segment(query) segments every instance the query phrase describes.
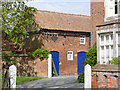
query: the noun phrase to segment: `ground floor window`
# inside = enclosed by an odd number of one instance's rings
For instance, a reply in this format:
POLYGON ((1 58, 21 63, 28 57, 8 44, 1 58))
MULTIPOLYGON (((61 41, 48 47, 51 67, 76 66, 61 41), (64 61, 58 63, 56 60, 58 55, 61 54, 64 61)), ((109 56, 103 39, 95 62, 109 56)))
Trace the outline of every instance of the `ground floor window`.
POLYGON ((73 51, 68 51, 67 54, 67 60, 73 60, 73 51))
POLYGON ((118 42, 117 40, 118 44, 117 42, 118 52, 118 56, 120 56, 120 33, 118 33, 118 42))
POLYGON ((113 37, 112 33, 108 34, 101 34, 100 36, 100 40, 99 38, 100 42, 100 63, 102 64, 106 63, 105 64, 109 62, 109 60, 112 60, 113 56, 113 37))

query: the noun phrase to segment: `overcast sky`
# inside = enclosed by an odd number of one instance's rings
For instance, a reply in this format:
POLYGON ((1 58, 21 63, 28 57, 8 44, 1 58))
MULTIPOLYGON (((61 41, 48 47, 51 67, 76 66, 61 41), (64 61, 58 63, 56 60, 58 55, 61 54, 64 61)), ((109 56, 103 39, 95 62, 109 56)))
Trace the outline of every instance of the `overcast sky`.
POLYGON ((30 1, 26 4, 29 6, 33 6, 37 8, 39 10, 43 10, 52 11, 64 13, 77 14, 90 15, 90 0, 32 0, 34 1, 30 1))

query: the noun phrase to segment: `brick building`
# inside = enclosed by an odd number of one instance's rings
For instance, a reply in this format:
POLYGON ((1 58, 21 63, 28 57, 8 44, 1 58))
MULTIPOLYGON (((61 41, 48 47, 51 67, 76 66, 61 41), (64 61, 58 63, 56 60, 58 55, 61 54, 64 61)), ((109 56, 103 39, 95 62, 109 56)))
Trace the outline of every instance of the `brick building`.
MULTIPOLYGON (((37 11, 35 14, 35 19, 38 25, 40 26, 42 34, 42 44, 40 47, 40 40, 35 40, 40 38, 39 34, 36 33, 30 33, 29 39, 26 42, 26 49, 30 50, 29 49, 29 46, 32 50, 36 48, 42 47, 46 48, 51 52, 53 59, 58 75, 72 75, 81 73, 83 68, 83 63, 81 62, 85 61, 86 57, 86 53, 89 49, 91 45, 91 27, 90 23, 91 19, 90 16, 79 15, 69 14, 58 13, 54 12, 42 11, 37 11), (35 35, 37 38, 32 39, 35 35), (34 43, 36 44, 31 44, 34 43)), ((39 31, 37 32, 39 33, 39 31)))

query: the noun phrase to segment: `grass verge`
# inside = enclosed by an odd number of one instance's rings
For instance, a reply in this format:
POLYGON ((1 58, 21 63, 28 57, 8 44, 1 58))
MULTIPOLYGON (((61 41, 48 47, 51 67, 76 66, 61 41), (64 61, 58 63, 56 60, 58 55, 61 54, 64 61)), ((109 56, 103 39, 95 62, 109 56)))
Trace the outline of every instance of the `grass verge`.
POLYGON ((42 77, 29 77, 21 76, 17 76, 16 81, 16 83, 17 85, 22 83, 32 81, 36 80, 43 79, 42 77))

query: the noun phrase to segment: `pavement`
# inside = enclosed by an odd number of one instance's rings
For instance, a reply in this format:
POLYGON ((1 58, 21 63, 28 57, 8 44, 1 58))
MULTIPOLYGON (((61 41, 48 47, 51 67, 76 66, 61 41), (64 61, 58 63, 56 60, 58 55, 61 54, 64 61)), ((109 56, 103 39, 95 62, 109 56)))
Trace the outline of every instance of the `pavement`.
POLYGON ((71 76, 61 76, 49 78, 42 79, 29 82, 26 82, 22 84, 18 85, 17 84, 17 88, 83 88, 84 86, 84 84, 82 83, 77 83, 76 81, 78 76, 74 75, 76 76, 73 75, 71 76))

